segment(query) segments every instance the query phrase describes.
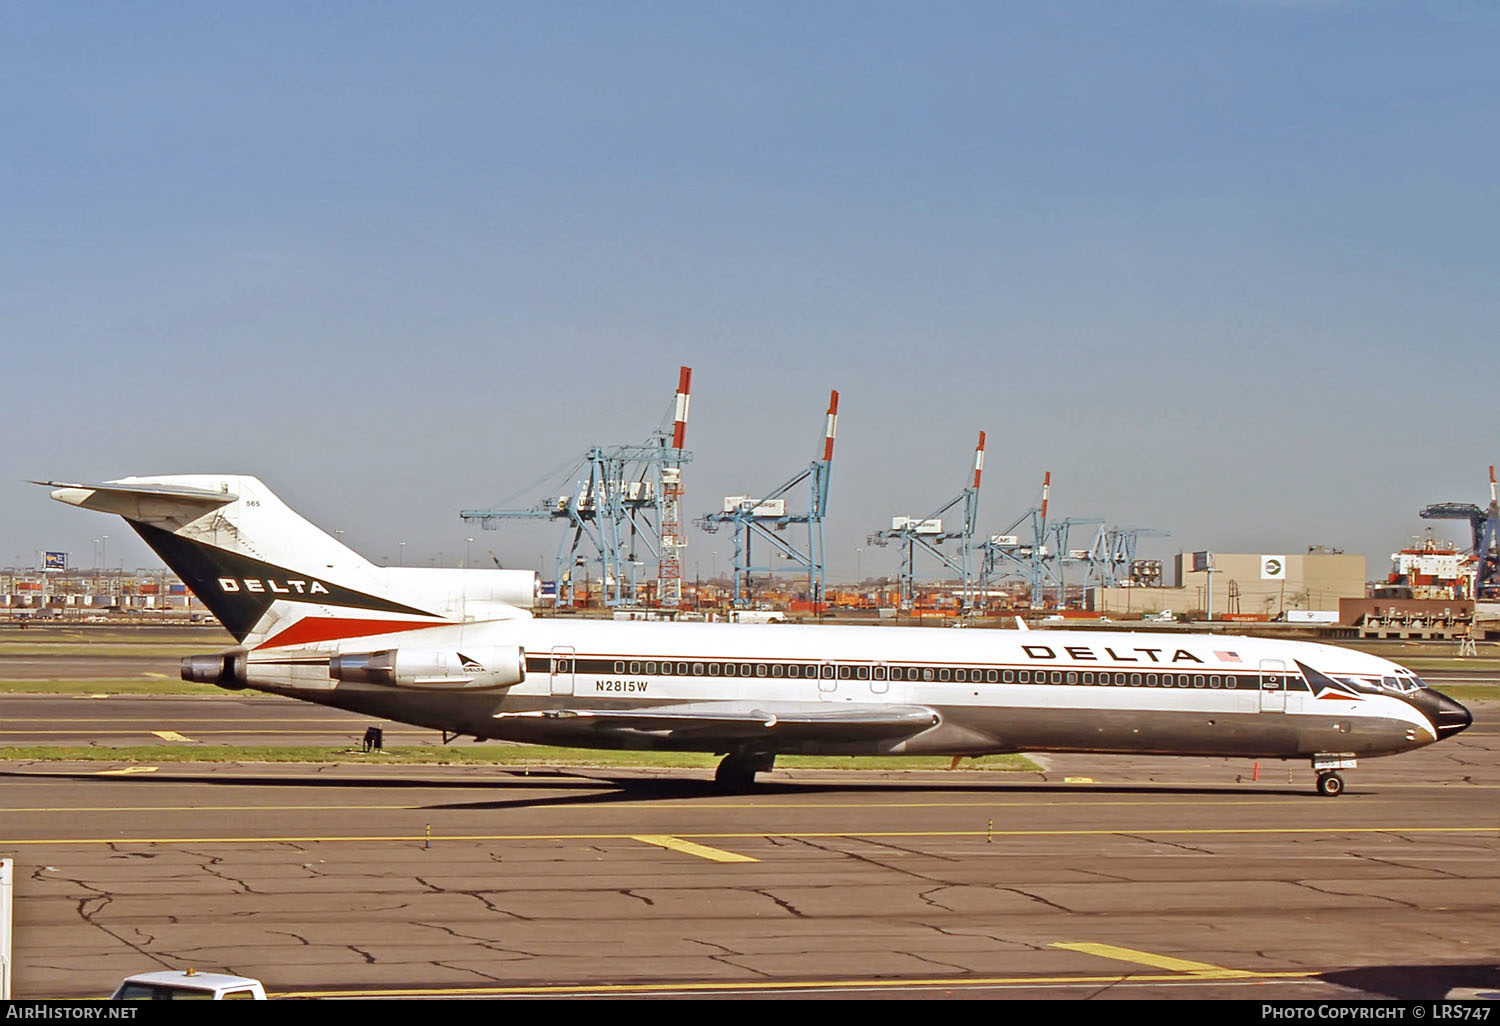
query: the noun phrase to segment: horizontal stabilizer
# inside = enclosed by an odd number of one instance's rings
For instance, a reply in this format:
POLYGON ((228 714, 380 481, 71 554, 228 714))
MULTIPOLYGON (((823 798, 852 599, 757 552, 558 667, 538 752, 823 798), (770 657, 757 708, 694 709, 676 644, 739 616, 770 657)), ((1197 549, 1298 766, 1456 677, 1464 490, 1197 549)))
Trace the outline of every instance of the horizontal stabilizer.
POLYGON ((150 511, 159 511, 165 508, 196 508, 204 512, 237 501, 238 495, 230 491, 147 483, 134 483, 128 480, 90 484, 49 481, 34 481, 30 483, 52 488, 51 497, 60 502, 102 512, 117 514, 132 519, 140 519, 150 511))

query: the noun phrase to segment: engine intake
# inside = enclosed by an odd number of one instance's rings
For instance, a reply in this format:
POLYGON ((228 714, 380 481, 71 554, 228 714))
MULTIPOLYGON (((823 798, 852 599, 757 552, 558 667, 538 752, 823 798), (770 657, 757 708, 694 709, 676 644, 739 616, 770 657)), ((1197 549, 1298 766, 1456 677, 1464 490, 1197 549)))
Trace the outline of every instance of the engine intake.
POLYGON ((507 687, 525 680, 525 650, 518 646, 455 650, 400 648, 367 653, 350 653, 331 657, 328 676, 342 682, 375 684, 399 687, 473 689, 507 687))

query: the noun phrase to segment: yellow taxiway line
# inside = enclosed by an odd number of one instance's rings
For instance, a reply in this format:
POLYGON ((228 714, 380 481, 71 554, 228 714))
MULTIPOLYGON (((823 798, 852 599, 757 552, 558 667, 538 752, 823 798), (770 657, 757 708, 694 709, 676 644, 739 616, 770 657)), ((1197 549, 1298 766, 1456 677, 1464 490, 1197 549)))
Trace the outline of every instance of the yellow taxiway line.
POLYGON ((154 766, 140 766, 136 765, 117 769, 100 771, 95 775, 130 775, 157 772, 158 767, 154 766))
MULTIPOLYGON (((1495 833, 1497 826, 1433 827, 1392 825, 1376 827, 1293 827, 1158 829, 1143 827, 1037 830, 889 831, 771 831, 675 835, 680 841, 689 839, 725 841, 779 838, 841 838, 853 840, 901 838, 1054 837, 1122 836, 1131 838, 1197 836, 1403 834, 1468 834, 1495 833)), ((0 838, 0 845, 106 845, 302 843, 376 843, 440 841, 480 842, 638 840, 640 835, 625 833, 539 834, 459 834, 327 835, 208 837, 141 837, 21 839, 0 838)))
POLYGON ((749 856, 726 851, 665 835, 634 835, 633 839, 649 845, 653 845, 714 861, 723 863, 744 862, 758 862, 759 860, 749 856))
POLYGON ((1319 975, 1314 971, 1225 972, 1225 977, 1181 973, 1063 976, 940 977, 887 980, 861 979, 570 985, 523 985, 470 988, 449 988, 278 992, 269 996, 276 998, 392 998, 429 996, 450 997, 577 995, 656 995, 676 993, 722 993, 809 990, 893 990, 923 988, 967 989, 984 987, 1067 986, 1106 986, 1122 984, 1208 982, 1219 979, 1254 980, 1304 980, 1319 975))
POLYGON ((1105 944, 1075 942, 1071 943, 1059 943, 1048 945, 1053 948, 1074 951, 1113 960, 1132 963, 1170 971, 1190 974, 1196 977, 1213 978, 1242 978, 1258 974, 1132 949, 1105 944))

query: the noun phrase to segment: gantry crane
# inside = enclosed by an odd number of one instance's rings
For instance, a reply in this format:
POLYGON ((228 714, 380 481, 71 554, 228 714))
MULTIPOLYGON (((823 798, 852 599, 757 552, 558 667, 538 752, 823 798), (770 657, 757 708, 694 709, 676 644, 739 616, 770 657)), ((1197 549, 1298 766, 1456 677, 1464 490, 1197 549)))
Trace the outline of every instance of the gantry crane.
POLYGON ((837 424, 838 391, 830 391, 822 456, 790 479, 760 497, 738 496, 725 497, 723 511, 705 514, 695 522, 704 532, 713 533, 726 523, 733 530, 733 604, 739 609, 751 603, 753 574, 807 571, 808 599, 815 614, 821 611, 824 603, 825 567, 823 524, 828 504, 829 477, 837 424), (806 513, 787 513, 786 495, 806 481, 808 489, 808 508, 806 513), (753 542, 757 537, 768 544, 772 552, 783 556, 783 566, 768 560, 763 566, 754 563, 753 542), (793 524, 806 525, 808 534, 807 548, 803 550, 784 533, 793 524))
POLYGON ((1471 503, 1442 503, 1429 505, 1419 513, 1423 519, 1453 519, 1468 520, 1471 530, 1471 554, 1476 562, 1473 597, 1479 599, 1500 599, 1500 503, 1497 499, 1495 468, 1492 464, 1489 468, 1490 501, 1487 509, 1471 503))
POLYGON ((899 609, 909 611, 913 608, 915 597, 915 555, 920 550, 929 554, 950 570, 960 575, 962 581, 961 612, 970 613, 975 607, 974 535, 976 528, 986 432, 980 431, 974 454, 971 484, 948 502, 924 518, 893 517, 891 528, 868 536, 867 543, 883 547, 894 541, 900 545, 901 559, 898 581, 899 609), (944 532, 942 525, 942 516, 959 503, 963 503, 963 526, 959 532, 944 532), (954 559, 938 547, 950 539, 959 541, 958 558, 954 559))
POLYGON ((642 565, 637 546, 641 544, 658 563, 658 603, 675 608, 681 601, 681 551, 685 543, 680 524, 681 467, 692 460, 692 453, 684 448, 691 369, 680 367, 678 389, 674 397, 671 432, 659 427, 643 445, 593 446, 566 476, 570 486, 564 494, 550 496, 527 509, 476 509, 460 511, 462 519, 493 531, 505 520, 545 519, 563 523, 566 527, 558 548, 555 567, 559 606, 573 604, 575 571, 597 561, 605 605, 637 605, 643 602, 637 570, 642 565), (592 557, 579 554, 586 541, 593 552, 592 557))

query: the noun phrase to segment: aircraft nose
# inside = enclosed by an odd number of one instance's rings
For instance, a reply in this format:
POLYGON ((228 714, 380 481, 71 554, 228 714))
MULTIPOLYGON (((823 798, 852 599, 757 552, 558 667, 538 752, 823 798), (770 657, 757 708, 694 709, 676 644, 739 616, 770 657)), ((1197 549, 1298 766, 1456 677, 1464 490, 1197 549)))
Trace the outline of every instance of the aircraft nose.
POLYGON ((1439 740, 1458 733, 1469 727, 1473 721, 1472 712, 1460 703, 1439 692, 1430 689, 1422 693, 1426 699, 1423 710, 1432 722, 1439 740))

